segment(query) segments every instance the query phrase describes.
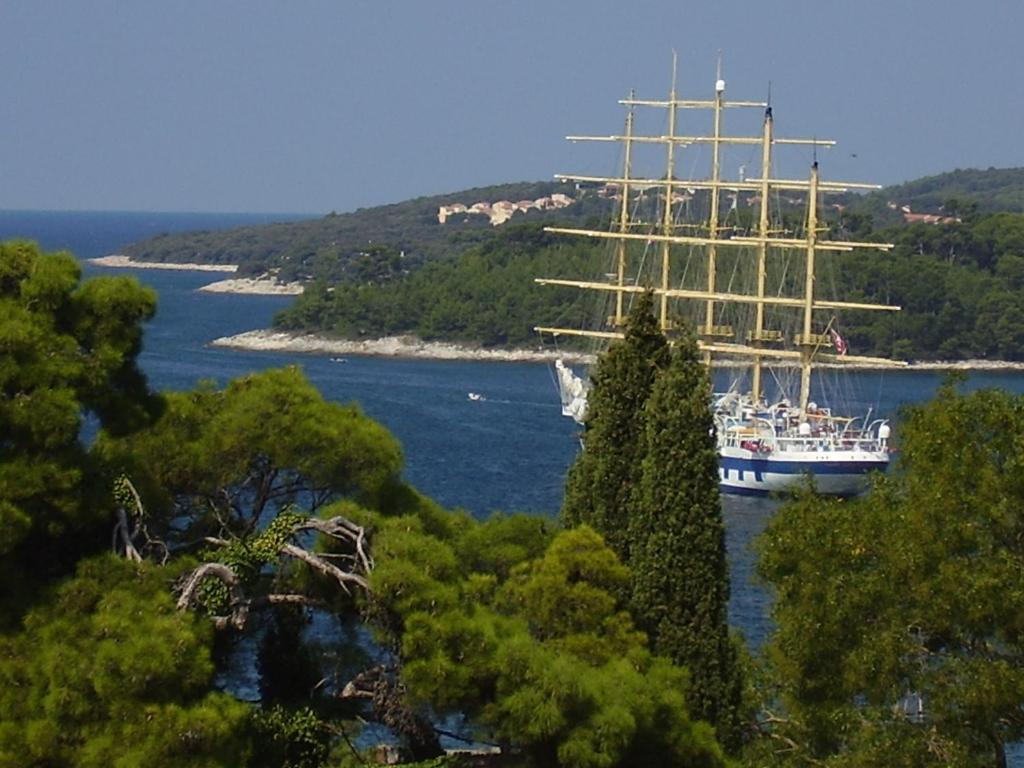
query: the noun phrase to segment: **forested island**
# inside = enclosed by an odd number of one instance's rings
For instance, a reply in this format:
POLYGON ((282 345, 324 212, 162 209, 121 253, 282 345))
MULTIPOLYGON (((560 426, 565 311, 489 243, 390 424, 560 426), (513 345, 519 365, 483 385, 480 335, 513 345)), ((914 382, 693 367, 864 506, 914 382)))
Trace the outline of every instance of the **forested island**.
MULTIPOLYGON (((606 248, 543 232, 551 223, 605 227, 615 205, 606 189, 550 183, 523 183, 476 189, 302 222, 161 237, 129 247, 125 254, 140 260, 238 263, 240 274, 272 274, 280 281, 302 281, 306 292, 275 320, 277 329, 347 339, 366 339, 402 335, 485 348, 536 347, 535 325, 579 326, 596 312, 592 302, 573 289, 535 286, 536 276, 599 278, 608 269, 606 248), (534 201, 551 200, 553 195, 572 201, 560 207, 530 206, 534 201), (492 206, 501 201, 510 206, 507 218, 491 219, 492 206)), ((831 197, 827 222, 833 236, 895 243, 894 251, 836 255, 834 291, 850 300, 902 305, 899 315, 846 314, 842 319, 842 332, 857 353, 906 360, 1024 360, 1024 169, 960 170, 867 194, 831 197)), ((735 214, 738 227, 751 223, 755 213, 749 202, 735 214)))
POLYGON ((848 501, 819 497, 810 486, 782 505, 757 543, 760 575, 774 590, 773 633, 756 656, 725 622, 729 583, 707 370, 690 333, 668 344, 643 293, 631 312, 624 337, 598 359, 582 452, 570 471, 558 519, 496 513, 482 520, 439 506, 402 479, 402 447, 356 405, 327 402, 297 368, 270 370, 184 392, 154 392, 137 365, 144 323, 156 309, 155 293, 128 277, 82 279, 74 257, 14 241, 0 244, 0 761, 0 768, 167 766, 171 768, 321 768, 386 763, 435 768, 623 768, 639 766, 1006 768, 1008 746, 1024 738, 1024 447, 1024 398, 990 390, 963 395, 952 378, 933 401, 905 412, 898 471, 877 480, 866 497, 848 501), (229 684, 241 664, 259 683, 245 698, 229 684))

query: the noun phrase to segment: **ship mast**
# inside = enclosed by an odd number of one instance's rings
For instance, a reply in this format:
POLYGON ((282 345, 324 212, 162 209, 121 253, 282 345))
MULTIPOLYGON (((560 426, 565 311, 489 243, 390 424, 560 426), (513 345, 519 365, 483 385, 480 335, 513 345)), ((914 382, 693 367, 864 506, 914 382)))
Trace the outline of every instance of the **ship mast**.
MULTIPOLYGON (((662 233, 671 235, 673 227, 673 212, 672 205, 674 193, 673 186, 674 179, 675 129, 677 110, 676 88, 677 76, 677 55, 673 50, 673 60, 672 83, 668 103, 668 134, 666 144, 666 165, 664 201, 662 217, 662 233)), ((662 257, 661 272, 660 328, 663 332, 668 330, 668 295, 670 271, 671 242, 664 239, 661 243, 661 253, 662 257)))
MULTIPOLYGON (((710 198, 710 211, 708 227, 708 237, 711 242, 707 247, 707 289, 709 294, 714 294, 716 286, 717 256, 717 241, 719 233, 720 178, 721 122, 725 83, 721 76, 721 62, 720 57, 716 70, 715 95, 713 111, 712 166, 710 198)), ((727 331, 717 333, 714 324, 714 301, 710 299, 706 302, 703 334, 708 340, 717 335, 729 335, 727 331)), ((711 350, 705 350, 704 355, 705 364, 711 366, 711 350)))
POLYGON ((812 334, 814 299, 815 259, 817 251, 818 231, 817 203, 819 176, 818 164, 816 160, 812 164, 808 197, 808 207, 806 231, 807 240, 806 253, 803 324, 803 329, 796 341, 801 350, 801 374, 799 407, 801 412, 805 412, 809 401, 812 362, 815 352, 824 343, 828 343, 826 338, 812 334))
POLYGON ((801 372, 800 408, 805 409, 809 401, 811 366, 817 361, 903 365, 885 358, 829 354, 832 343, 827 334, 814 334, 814 312, 846 309, 898 311, 899 306, 821 299, 815 293, 816 254, 867 249, 889 251, 893 244, 832 240, 819 237, 818 196, 824 193, 863 189, 878 189, 878 185, 821 181, 816 159, 809 179, 773 178, 773 148, 778 145, 832 146, 836 142, 816 139, 778 139, 774 134, 772 109, 766 102, 726 101, 719 68, 714 99, 680 99, 677 93, 676 60, 674 55, 672 83, 668 101, 637 99, 633 92, 622 103, 628 107, 625 136, 569 136, 569 140, 624 143, 625 165, 622 176, 555 175, 560 179, 585 184, 615 185, 623 192, 618 224, 614 231, 546 226, 547 232, 616 241, 617 270, 613 279, 606 282, 564 279, 536 278, 538 284, 569 286, 596 292, 612 291, 617 296, 611 330, 536 327, 542 333, 611 339, 623 337, 625 294, 651 291, 659 297, 659 322, 663 331, 671 331, 667 308, 671 298, 702 301, 704 313, 698 345, 708 361, 712 354, 749 358, 752 363, 752 398, 755 403, 762 399, 763 360, 767 358, 800 364, 801 372), (760 195, 759 220, 756 235, 719 237, 719 197, 726 186, 738 194, 742 191, 760 195), (748 293, 719 290, 716 278, 718 252, 737 248, 756 253, 757 290, 748 293), (767 295, 768 259, 773 251, 803 251, 806 263, 803 290, 791 295, 767 295), (793 191, 807 194, 808 208, 805 237, 790 236, 771 230, 769 200, 774 192, 793 191), (676 189, 709 190, 711 209, 705 232, 692 235, 678 232, 674 223, 673 201, 676 189), (705 247, 708 267, 706 288, 671 287, 672 249, 676 245, 705 247), (726 182, 721 179, 721 150, 724 145, 752 145, 761 147, 761 178, 726 182), (664 188, 659 232, 633 232, 630 217, 630 189, 664 188), (659 245, 661 255, 658 287, 650 288, 638 274, 635 284, 626 284, 626 262, 630 241, 659 245), (709 179, 679 180, 675 179, 676 148, 695 144, 711 144, 712 171, 709 179), (729 343, 715 338, 737 335, 731 327, 714 325, 716 304, 753 304, 756 315, 746 337, 729 343), (726 136, 722 134, 722 111, 735 107, 765 109, 760 136, 726 136), (666 145, 666 171, 660 179, 632 175, 632 149, 637 142, 666 145), (802 329, 793 340, 796 348, 783 349, 765 344, 784 341, 782 331, 765 327, 767 307, 789 307, 802 313, 802 329), (712 136, 689 136, 676 133, 678 109, 708 109, 714 111, 712 136), (668 109, 668 135, 644 136, 634 133, 634 108, 638 106, 668 109))
MULTIPOLYGON (((765 302, 764 304, 767 273, 767 257, 769 230, 769 181, 771 173, 771 153, 773 133, 773 116, 770 104, 765 110, 762 137, 761 184, 759 210, 759 240, 757 250, 757 299, 754 328, 751 334, 750 344, 758 349, 764 341, 780 340, 782 335, 777 332, 767 332, 764 326, 765 302)), ((762 356, 758 354, 753 357, 751 385, 751 399, 754 404, 759 404, 762 396, 762 356)))
MULTIPOLYGON (((623 178, 621 188, 621 203, 619 225, 620 234, 628 232, 629 224, 629 205, 632 141, 634 110, 631 106, 627 112, 625 127, 624 148, 624 161, 623 178)), ((621 328, 624 323, 624 316, 623 309, 625 278, 626 252, 626 238, 620 238, 617 244, 617 284, 620 290, 616 292, 615 314, 613 320, 614 328, 621 328)), ((630 99, 635 98, 635 93, 631 88, 630 99)))

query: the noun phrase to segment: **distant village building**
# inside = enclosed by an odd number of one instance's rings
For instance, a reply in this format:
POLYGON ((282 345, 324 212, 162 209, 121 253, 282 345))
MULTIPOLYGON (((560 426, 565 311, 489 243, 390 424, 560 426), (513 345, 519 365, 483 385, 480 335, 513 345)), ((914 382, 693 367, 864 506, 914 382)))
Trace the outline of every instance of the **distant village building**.
POLYGON ((934 224, 946 224, 961 223, 960 217, 953 217, 936 214, 929 214, 913 213, 909 205, 905 205, 900 208, 905 222, 910 223, 918 222, 934 224))
POLYGON ((887 207, 891 210, 898 210, 902 213, 903 219, 906 223, 913 223, 917 222, 935 224, 946 224, 961 223, 962 220, 958 217, 954 217, 937 214, 928 214, 914 213, 909 205, 904 205, 900 206, 897 202, 891 201, 887 201, 887 207))
POLYGON ((481 201, 468 206, 459 202, 438 208, 438 220, 439 224, 445 224, 450 217, 457 214, 470 215, 486 215, 489 219, 492 226, 498 226, 509 220, 517 212, 525 212, 532 209, 541 210, 554 210, 564 208, 574 203, 573 198, 561 193, 555 193, 548 197, 544 197, 533 200, 521 200, 517 202, 502 200, 491 203, 481 201))

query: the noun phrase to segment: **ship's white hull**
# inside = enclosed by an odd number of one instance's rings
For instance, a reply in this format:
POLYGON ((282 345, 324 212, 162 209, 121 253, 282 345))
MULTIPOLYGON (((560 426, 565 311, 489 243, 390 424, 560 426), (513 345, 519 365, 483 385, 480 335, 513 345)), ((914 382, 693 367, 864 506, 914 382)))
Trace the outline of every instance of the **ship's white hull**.
MULTIPOLYGON (((718 446, 720 487, 724 493, 768 495, 795 491, 811 477, 818 493, 834 496, 855 496, 868 490, 871 473, 884 471, 888 468, 890 428, 884 419, 853 419, 834 416, 830 409, 811 404, 806 411, 791 406, 784 400, 769 406, 761 404, 754 408, 749 397, 730 392, 714 395, 712 404, 718 446)), ((586 416, 588 385, 559 360, 555 363, 563 414, 582 424, 586 416)))
POLYGON ((818 492, 828 495, 853 496, 867 491, 870 473, 887 470, 889 459, 888 451, 841 450, 837 451, 804 450, 765 455, 737 447, 721 447, 719 457, 720 488, 723 492, 750 495, 767 495, 794 491, 811 476, 818 492))

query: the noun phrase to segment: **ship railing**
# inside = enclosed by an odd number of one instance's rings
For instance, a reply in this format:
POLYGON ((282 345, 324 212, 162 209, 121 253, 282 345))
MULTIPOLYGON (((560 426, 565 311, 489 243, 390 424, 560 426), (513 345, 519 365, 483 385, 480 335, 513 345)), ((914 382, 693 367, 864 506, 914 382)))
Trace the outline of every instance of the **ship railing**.
POLYGON ((881 419, 875 420, 864 426, 857 425, 863 418, 850 419, 837 417, 820 419, 815 421, 809 434, 799 434, 799 422, 792 419, 766 418, 761 415, 734 415, 719 412, 716 416, 716 423, 723 446, 742 448, 757 453, 820 451, 861 451, 876 452, 886 450, 887 441, 879 435, 879 428, 887 422, 881 419))
POLYGON ((875 452, 885 448, 876 437, 854 435, 843 437, 832 435, 806 436, 796 435, 792 436, 776 436, 776 448, 780 453, 803 451, 862 451, 875 452))

